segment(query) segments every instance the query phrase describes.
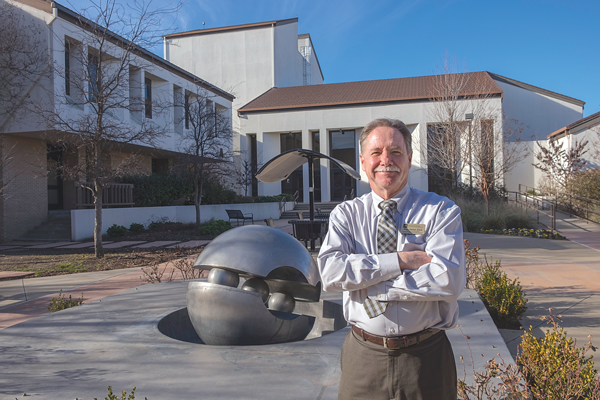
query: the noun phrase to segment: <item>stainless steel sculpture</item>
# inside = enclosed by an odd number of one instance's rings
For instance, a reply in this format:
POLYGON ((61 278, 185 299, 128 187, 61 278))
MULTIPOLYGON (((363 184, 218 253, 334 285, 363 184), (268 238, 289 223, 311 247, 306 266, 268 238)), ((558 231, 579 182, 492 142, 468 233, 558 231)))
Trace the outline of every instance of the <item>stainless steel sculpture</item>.
POLYGON ((236 228, 221 234, 204 249, 194 264, 195 268, 210 270, 208 282, 190 282, 187 294, 187 308, 192 325, 204 343, 212 345, 246 345, 269 344, 300 340, 306 337, 312 329, 315 317, 293 313, 298 302, 319 302, 321 287, 320 277, 316 265, 309 252, 293 237, 277 229, 256 225, 236 228), (240 277, 246 281, 238 288, 240 277))

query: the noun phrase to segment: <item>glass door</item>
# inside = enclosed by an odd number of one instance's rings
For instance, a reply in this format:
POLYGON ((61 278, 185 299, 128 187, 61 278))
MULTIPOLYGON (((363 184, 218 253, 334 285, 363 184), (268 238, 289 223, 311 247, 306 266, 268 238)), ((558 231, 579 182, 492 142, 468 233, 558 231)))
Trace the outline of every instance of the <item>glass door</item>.
MULTIPOLYGON (((355 130, 340 130, 338 131, 330 131, 329 140, 330 138, 330 156, 345 163, 356 170, 356 153, 355 130)), ((331 163, 331 201, 342 201, 345 197, 350 198, 353 188, 355 192, 355 180, 349 176, 341 169, 331 163)))

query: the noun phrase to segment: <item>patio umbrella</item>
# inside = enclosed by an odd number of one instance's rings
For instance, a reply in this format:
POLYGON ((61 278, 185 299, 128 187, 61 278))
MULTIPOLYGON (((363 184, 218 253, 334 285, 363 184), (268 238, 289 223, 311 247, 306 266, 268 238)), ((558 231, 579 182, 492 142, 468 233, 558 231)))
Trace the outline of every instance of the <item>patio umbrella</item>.
POLYGON ((341 161, 321 153, 312 150, 304 149, 294 149, 280 154, 268 161, 258 172, 256 176, 258 180, 264 183, 275 183, 286 179, 299 167, 308 161, 309 175, 309 191, 310 213, 310 220, 314 220, 314 204, 313 169, 313 160, 323 158, 328 159, 335 164, 347 174, 356 180, 360 180, 360 175, 353 168, 341 161))

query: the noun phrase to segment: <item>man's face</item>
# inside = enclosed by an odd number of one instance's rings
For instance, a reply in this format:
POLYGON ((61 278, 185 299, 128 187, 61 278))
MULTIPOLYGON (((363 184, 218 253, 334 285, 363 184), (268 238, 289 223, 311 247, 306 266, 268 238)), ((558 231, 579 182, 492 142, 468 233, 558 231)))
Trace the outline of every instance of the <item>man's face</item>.
POLYGON ((400 191, 407 183, 409 171, 411 166, 412 154, 407 154, 406 146, 402 135, 397 129, 389 127, 379 127, 371 131, 365 142, 364 148, 359 156, 360 158, 362 170, 367 174, 371 188, 375 193, 385 199, 389 199, 400 191))

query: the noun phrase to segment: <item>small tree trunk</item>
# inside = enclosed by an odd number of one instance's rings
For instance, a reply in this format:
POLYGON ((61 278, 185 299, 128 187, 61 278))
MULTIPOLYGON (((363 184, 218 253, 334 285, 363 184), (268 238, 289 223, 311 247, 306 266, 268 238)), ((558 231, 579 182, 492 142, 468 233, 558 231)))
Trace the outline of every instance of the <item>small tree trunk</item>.
POLYGON ((200 202, 199 183, 199 179, 198 175, 194 175, 194 203, 196 215, 196 226, 200 227, 200 202))
POLYGON ((104 256, 102 240, 102 193, 103 189, 100 183, 96 181, 95 184, 94 198, 95 216, 94 242, 95 252, 95 258, 103 258, 104 256))
POLYGON ((485 201, 486 213, 486 215, 489 215, 490 207, 489 195, 489 191, 487 191, 482 193, 485 201))

